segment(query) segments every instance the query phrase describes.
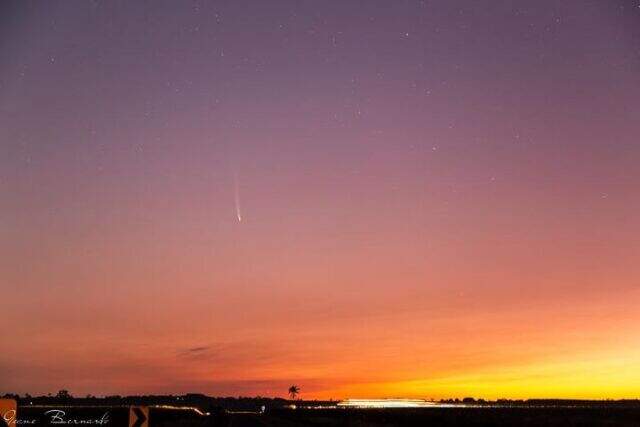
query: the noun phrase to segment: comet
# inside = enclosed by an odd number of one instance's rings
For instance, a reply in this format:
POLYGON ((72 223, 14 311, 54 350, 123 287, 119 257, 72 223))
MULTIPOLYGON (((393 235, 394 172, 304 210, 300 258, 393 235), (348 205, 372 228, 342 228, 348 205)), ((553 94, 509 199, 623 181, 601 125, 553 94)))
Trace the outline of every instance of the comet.
POLYGON ((234 174, 234 187, 235 203, 236 215, 238 222, 242 222, 242 217, 240 201, 239 187, 237 174, 234 174))

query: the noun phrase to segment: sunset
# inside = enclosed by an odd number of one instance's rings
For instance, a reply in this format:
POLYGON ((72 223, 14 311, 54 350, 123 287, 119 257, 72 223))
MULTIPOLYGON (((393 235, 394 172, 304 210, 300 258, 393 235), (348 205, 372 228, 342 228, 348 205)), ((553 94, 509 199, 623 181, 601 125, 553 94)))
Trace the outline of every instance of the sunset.
POLYGON ((640 399, 640 15, 638 1, 285 1, 73 1, 5 1, 0 6, 0 292, 3 298, 0 395, 24 396, 54 396, 61 390, 80 397, 200 394, 215 397, 260 397, 322 402, 397 399, 388 403, 510 399, 629 400, 640 399))

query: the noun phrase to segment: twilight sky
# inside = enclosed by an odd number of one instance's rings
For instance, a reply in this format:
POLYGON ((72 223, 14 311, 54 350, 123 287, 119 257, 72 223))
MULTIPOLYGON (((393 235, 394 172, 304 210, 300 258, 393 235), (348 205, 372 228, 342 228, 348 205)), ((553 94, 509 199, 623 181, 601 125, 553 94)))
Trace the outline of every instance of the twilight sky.
POLYGON ((300 384, 303 397, 640 397, 640 7, 637 1, 526 0, 118 2, 78 1, 55 2, 7 1, 0 6, 0 285, 3 320, 0 391, 37 394, 68 388, 74 395, 202 392, 214 395, 285 395, 289 384, 300 384))

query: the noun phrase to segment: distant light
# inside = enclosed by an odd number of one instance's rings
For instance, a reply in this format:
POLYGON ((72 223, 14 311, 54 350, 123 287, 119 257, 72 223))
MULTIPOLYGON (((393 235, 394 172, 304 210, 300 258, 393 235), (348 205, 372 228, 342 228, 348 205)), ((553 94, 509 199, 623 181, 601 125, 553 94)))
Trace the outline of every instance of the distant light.
POLYGON ((434 406, 436 404, 420 399, 347 399, 338 403, 338 407, 353 408, 414 408, 434 406))

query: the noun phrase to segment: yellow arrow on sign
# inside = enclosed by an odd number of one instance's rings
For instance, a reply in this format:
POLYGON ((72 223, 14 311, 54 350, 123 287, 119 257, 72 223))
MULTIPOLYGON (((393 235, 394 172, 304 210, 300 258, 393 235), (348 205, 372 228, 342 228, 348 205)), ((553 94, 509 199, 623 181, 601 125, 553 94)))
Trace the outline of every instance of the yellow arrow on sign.
POLYGON ((15 399, 6 399, 2 398, 4 399, 0 399, 0 425, 12 426, 16 425, 17 411, 17 403, 15 399))
POLYGON ((148 427, 149 425, 148 418, 149 420, 149 408, 146 406, 131 406, 129 413, 129 427, 148 427))

